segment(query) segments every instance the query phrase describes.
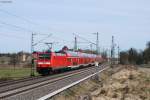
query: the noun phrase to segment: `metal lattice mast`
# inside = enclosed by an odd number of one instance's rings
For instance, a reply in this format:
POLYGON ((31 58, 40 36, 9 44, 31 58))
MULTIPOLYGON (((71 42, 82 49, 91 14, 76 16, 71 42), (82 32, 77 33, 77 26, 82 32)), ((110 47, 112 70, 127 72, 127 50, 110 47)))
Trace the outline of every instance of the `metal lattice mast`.
POLYGON ((112 36, 112 40, 111 51, 111 64, 114 64, 115 54, 115 45, 114 40, 114 36, 112 36))
POLYGON ((96 36, 97 34, 96 44, 97 54, 101 53, 99 51, 99 33, 97 31, 96 36))
POLYGON ((75 36, 74 46, 74 50, 75 52, 78 48, 77 47, 77 37, 75 36))
POLYGON ((37 34, 32 33, 31 38, 31 55, 32 59, 31 60, 31 76, 34 76, 35 75, 34 70, 35 69, 34 66, 34 59, 33 55, 34 49, 34 36, 37 34))
POLYGON ((120 62, 120 47, 118 45, 118 65, 120 62))

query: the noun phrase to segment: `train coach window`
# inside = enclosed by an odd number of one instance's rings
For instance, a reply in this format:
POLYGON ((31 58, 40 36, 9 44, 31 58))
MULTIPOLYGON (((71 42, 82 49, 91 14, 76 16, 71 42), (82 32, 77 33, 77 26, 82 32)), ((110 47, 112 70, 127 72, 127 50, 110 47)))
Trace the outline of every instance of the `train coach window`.
POLYGON ((39 54, 39 59, 50 59, 50 54, 39 54))
POLYGON ((56 53, 57 56, 66 56, 66 54, 64 53, 56 53))
POLYGON ((66 59, 70 62, 71 62, 71 58, 66 59))

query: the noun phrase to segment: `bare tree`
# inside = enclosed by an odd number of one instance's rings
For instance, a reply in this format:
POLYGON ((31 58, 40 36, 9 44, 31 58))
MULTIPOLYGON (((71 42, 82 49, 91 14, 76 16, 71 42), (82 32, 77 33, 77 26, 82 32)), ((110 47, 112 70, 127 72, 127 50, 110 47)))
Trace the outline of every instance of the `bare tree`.
POLYGON ((16 55, 15 53, 11 55, 10 65, 11 64, 14 66, 14 70, 18 61, 17 58, 17 53, 16 55))
POLYGON ((129 63, 128 58, 129 54, 128 56, 128 52, 124 51, 123 51, 121 52, 120 53, 120 63, 123 64, 128 64, 129 63))
POLYGON ((136 49, 131 48, 128 52, 129 54, 129 58, 128 59, 131 65, 132 64, 136 64, 138 56, 138 53, 136 49))

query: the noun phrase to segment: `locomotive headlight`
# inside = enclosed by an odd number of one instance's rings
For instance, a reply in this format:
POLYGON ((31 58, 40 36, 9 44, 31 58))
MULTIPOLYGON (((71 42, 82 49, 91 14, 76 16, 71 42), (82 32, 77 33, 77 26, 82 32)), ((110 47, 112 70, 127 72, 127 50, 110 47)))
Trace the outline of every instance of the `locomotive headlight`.
POLYGON ((38 64, 45 64, 42 62, 38 62, 38 64))
POLYGON ((44 62, 44 64, 50 64, 50 62, 44 62))
POLYGON ((39 65, 44 64, 50 64, 50 62, 38 62, 39 65))

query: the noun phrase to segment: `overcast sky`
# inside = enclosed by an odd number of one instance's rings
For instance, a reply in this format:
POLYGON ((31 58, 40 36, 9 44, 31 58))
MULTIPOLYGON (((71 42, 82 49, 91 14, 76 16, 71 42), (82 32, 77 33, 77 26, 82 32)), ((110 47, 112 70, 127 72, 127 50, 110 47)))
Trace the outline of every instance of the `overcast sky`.
MULTIPOLYGON (((95 42, 96 36, 91 33, 99 32, 100 44, 101 48, 109 48, 111 44, 111 36, 114 35, 116 44, 120 45, 121 50, 125 50, 132 47, 139 49, 144 49, 147 41, 150 41, 150 0, 0 0, 0 52, 15 52, 23 50, 24 51, 30 51, 31 41, 31 33, 34 32, 42 34, 52 34, 52 36, 42 42, 56 42, 54 48, 58 49, 67 44, 70 48, 73 47, 73 39, 74 35, 71 33, 75 33, 83 37, 88 39, 93 42, 95 42), (3 1, 12 1, 10 2, 1 2, 3 1)), ((41 43, 34 49, 39 50, 47 49, 47 46, 41 43)), ((47 36, 39 35, 35 35, 35 43, 47 36)), ((90 44, 79 44, 79 48, 88 48, 90 44)), ((81 39, 78 39, 79 42, 85 42, 81 39)))

